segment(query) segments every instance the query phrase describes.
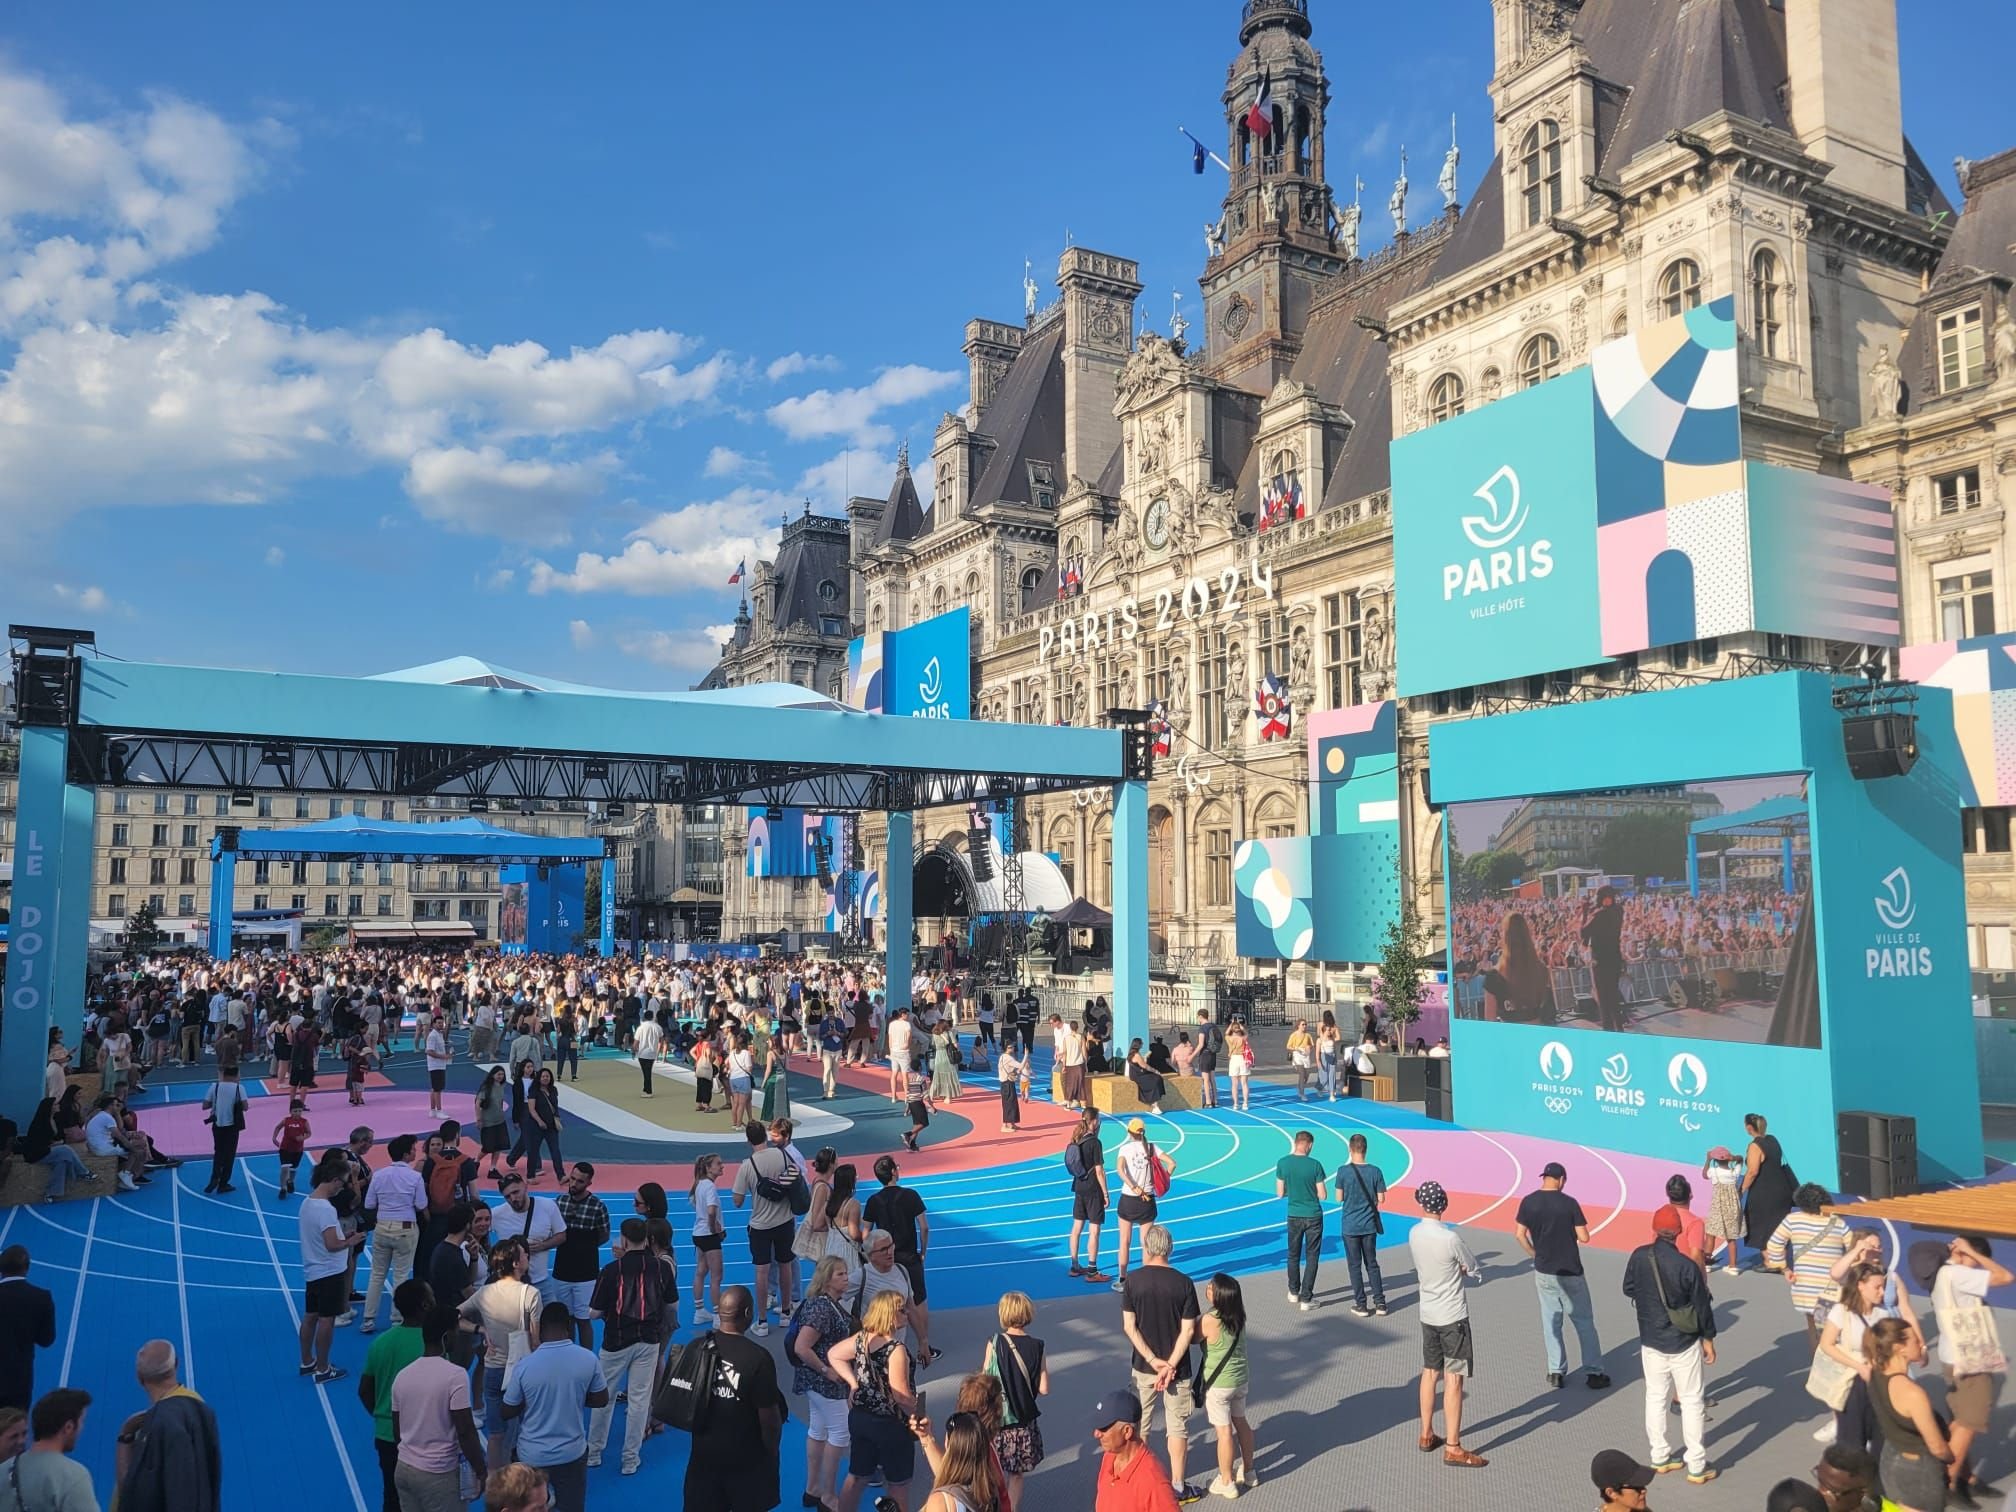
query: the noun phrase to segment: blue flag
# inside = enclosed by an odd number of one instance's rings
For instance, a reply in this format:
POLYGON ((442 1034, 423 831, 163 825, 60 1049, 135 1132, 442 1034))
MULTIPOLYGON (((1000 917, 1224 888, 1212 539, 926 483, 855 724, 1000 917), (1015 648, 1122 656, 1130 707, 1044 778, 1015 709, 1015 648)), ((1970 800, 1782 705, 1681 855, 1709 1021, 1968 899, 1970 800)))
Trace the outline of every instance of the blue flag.
POLYGON ((1193 174, 1200 175, 1204 174, 1207 155, 1207 149, 1200 143, 1193 140, 1193 174))

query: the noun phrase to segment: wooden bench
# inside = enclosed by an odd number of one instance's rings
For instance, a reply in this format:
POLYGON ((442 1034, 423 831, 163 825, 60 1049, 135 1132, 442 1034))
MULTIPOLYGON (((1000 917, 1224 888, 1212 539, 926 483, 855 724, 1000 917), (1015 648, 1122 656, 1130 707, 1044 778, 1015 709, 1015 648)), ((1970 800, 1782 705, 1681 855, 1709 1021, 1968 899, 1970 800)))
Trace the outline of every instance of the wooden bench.
POLYGON ((1391 1103, 1399 1101, 1397 1079, 1391 1076, 1375 1075, 1361 1080, 1367 1085, 1366 1096, 1375 1101, 1391 1103))
MULTIPOLYGON (((1091 1105, 1103 1114, 1146 1112, 1149 1108, 1139 1099, 1133 1081, 1124 1075, 1088 1076, 1087 1081, 1091 1105)), ((1195 1076, 1176 1076, 1164 1075, 1163 1111, 1202 1107, 1202 1078, 1195 1076)), ((1063 1102, 1061 1074, 1053 1073, 1050 1092, 1054 1101, 1063 1102)))
MULTIPOLYGON (((40 1164, 31 1164, 17 1157, 9 1163, 4 1183, 0 1183, 0 1207, 41 1203, 47 1189, 50 1171, 40 1164)), ((80 1145, 71 1145, 97 1180, 87 1182, 73 1176, 63 1201, 106 1195, 117 1190, 118 1157, 95 1157, 80 1145)))

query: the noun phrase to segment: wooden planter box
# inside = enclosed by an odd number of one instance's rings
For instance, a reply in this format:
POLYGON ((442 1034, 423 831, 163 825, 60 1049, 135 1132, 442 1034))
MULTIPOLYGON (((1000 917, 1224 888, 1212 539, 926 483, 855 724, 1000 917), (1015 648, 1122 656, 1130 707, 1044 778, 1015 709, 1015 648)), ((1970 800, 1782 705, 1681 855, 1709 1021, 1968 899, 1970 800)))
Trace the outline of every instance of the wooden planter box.
MULTIPOLYGON (((1088 1076, 1088 1089, 1091 1105, 1103 1114, 1146 1112, 1148 1107, 1139 1100, 1133 1082, 1125 1075, 1088 1076)), ((1165 1089, 1162 1105, 1165 1112, 1181 1109, 1193 1109, 1201 1106, 1202 1082, 1198 1076, 1164 1076, 1165 1089)), ((1063 1100, 1061 1075, 1052 1073, 1051 1099, 1061 1104, 1063 1100)))

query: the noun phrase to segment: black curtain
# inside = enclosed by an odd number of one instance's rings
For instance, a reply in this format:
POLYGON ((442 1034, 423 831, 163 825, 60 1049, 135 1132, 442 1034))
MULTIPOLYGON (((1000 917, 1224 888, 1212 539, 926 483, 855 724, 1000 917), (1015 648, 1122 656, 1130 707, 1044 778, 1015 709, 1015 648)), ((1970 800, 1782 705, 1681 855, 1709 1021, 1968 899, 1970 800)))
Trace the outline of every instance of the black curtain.
POLYGON ((1792 941, 1785 974, 1768 1033, 1769 1044, 1798 1048, 1819 1048, 1821 1044, 1816 931, 1811 890, 1802 897, 1802 913, 1792 941))

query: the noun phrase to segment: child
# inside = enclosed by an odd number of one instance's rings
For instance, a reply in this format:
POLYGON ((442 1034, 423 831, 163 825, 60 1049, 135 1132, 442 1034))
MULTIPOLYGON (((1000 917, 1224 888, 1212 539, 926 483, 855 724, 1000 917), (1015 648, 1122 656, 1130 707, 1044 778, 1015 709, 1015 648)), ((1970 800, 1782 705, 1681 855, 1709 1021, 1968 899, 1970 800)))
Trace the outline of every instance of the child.
POLYGON ((281 1181, 278 1196, 283 1199, 294 1193, 297 1172, 306 1144, 312 1136, 311 1124, 305 1115, 305 1100, 299 1097, 290 1100, 289 1115, 276 1126, 272 1138, 280 1153, 281 1181))
POLYGON ((913 1153, 919 1151, 918 1136, 930 1123, 930 1111, 928 1103, 930 1089, 930 1079, 923 1060, 912 1062, 906 1080, 907 1112, 911 1120, 912 1128, 902 1136, 906 1147, 913 1153))
POLYGON ((346 1066, 346 1088, 350 1105, 361 1107, 364 1103, 364 1081, 367 1058, 369 1053, 365 1035, 359 1031, 353 1031, 344 1041, 343 1049, 346 1066))
POLYGON ((1715 1252, 1714 1241, 1721 1240, 1727 1244, 1724 1274, 1735 1275, 1738 1271, 1738 1240, 1742 1230, 1740 1186, 1743 1166, 1726 1146, 1718 1146, 1709 1151, 1702 1171, 1711 1183, 1710 1206, 1704 1227, 1709 1246, 1703 1260, 1713 1262, 1715 1252))

